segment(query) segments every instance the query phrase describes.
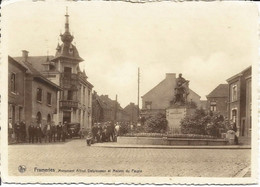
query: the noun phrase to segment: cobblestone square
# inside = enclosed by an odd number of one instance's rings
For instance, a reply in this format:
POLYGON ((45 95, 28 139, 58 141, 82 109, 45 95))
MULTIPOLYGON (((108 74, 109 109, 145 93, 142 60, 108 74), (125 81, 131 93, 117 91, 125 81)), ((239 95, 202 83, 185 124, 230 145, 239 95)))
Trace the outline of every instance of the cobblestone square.
POLYGON ((47 144, 39 144, 9 145, 9 175, 20 176, 108 176, 160 176, 164 177, 173 176, 202 177, 235 177, 241 171, 250 165, 250 159, 251 149, 155 149, 125 148, 109 148, 90 146, 86 146, 85 140, 77 140, 75 139, 65 143, 47 144), (26 166, 26 172, 18 172, 18 166, 26 166))

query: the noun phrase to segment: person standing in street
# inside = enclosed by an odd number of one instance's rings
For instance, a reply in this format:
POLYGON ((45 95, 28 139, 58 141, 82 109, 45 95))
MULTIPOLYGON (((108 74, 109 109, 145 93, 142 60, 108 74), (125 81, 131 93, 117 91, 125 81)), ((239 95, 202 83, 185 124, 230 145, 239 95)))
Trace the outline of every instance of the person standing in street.
POLYGON ((235 137, 234 141, 235 145, 238 145, 238 141, 237 130, 236 122, 232 122, 232 129, 235 133, 235 137))
POLYGON ((24 121, 21 121, 20 125, 21 131, 21 138, 22 142, 25 142, 26 140, 26 125, 24 121))
POLYGON ((46 136, 49 142, 51 142, 51 126, 49 122, 47 125, 46 132, 46 136))
POLYGON ((87 132, 87 135, 86 140, 87 146, 91 146, 93 139, 93 135, 91 130, 90 128, 87 132))
POLYGON ((34 143, 34 142, 35 128, 32 122, 31 122, 30 126, 28 128, 29 142, 30 143, 34 143))
POLYGON ((62 126, 60 121, 57 127, 57 141, 60 141, 61 140, 62 126))
POLYGON ((35 131, 36 133, 36 142, 39 143, 37 142, 41 143, 42 135, 43 135, 42 130, 40 126, 40 125, 39 123, 36 127, 35 131))
POLYGON ((113 143, 115 140, 115 125, 113 121, 111 124, 111 137, 113 143))
POLYGON ((21 132, 20 123, 17 121, 15 124, 15 129, 14 127, 15 131, 16 142, 19 143, 21 139, 21 132))
POLYGON ((98 128, 97 137, 97 142, 101 142, 102 140, 102 128, 100 123, 98 123, 97 130, 98 128))
POLYGON ((12 119, 10 118, 9 117, 8 130, 8 143, 11 143, 12 141, 12 137, 14 132, 12 123, 12 119))
POLYGON ((66 138, 67 132, 67 122, 65 121, 62 127, 62 140, 64 143, 66 138))
POLYGON ((42 130, 44 141, 45 139, 45 144, 47 141, 47 125, 45 124, 42 130))
POLYGON ((57 129, 55 123, 53 122, 51 126, 51 141, 55 142, 56 140, 56 135, 57 129))
POLYGON ((120 126, 118 122, 117 121, 115 128, 115 135, 116 137, 119 136, 120 126))

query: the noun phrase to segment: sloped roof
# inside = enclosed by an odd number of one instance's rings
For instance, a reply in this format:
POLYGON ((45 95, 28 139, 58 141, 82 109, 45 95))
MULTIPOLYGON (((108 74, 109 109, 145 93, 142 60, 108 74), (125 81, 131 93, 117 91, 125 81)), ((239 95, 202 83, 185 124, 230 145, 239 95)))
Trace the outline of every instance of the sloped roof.
MULTIPOLYGON (((143 98, 144 97, 155 90, 159 88, 157 87, 160 87, 160 85, 164 84, 165 80, 166 82, 166 78, 164 79, 160 82, 154 87, 142 96, 140 97, 143 98)), ((189 91, 198 96, 198 97, 202 97, 194 91, 190 88, 189 87, 189 91)))
POLYGON ((251 69, 253 67, 251 66, 248 67, 239 73, 234 75, 226 80, 228 82, 229 82, 236 78, 240 76, 242 76, 242 74, 246 71, 251 69))
POLYGON ((219 85, 211 92, 206 96, 208 97, 228 97, 228 84, 221 84, 219 85))
POLYGON ((16 56, 15 58, 12 58, 15 60, 20 64, 27 68, 27 69, 26 73, 30 74, 35 78, 37 78, 43 81, 51 86, 56 88, 57 89, 61 90, 61 88, 56 84, 49 80, 37 70, 36 71, 36 67, 35 69, 32 64, 28 62, 26 62, 17 58, 16 56))
MULTIPOLYGON (((102 102, 106 104, 108 108, 112 108, 115 107, 115 100, 110 99, 107 95, 103 95, 99 96, 99 97, 101 101, 102 102)), ((117 101, 117 109, 119 110, 123 110, 123 109, 117 101)))
POLYGON ((13 58, 9 56, 8 57, 8 62, 10 63, 14 63, 24 70, 25 71, 27 71, 28 70, 26 66, 22 63, 21 63, 18 61, 17 61, 13 58))
MULTIPOLYGON (((52 61, 54 58, 54 56, 28 56, 27 59, 28 64, 38 72, 35 72, 35 73, 39 72, 43 72, 46 71, 44 65, 45 64, 52 61)), ((90 87, 94 87, 91 83, 87 81, 87 77, 88 78, 85 72, 85 70, 81 71, 79 68, 79 75, 83 78, 90 87)), ((24 57, 13 57, 15 60, 21 63, 24 63, 24 57)))
POLYGON ((133 106, 134 109, 138 109, 138 105, 133 104, 135 103, 131 103, 129 104, 123 109, 126 110, 130 108, 130 110, 133 106))
POLYGON ((194 94, 198 96, 200 98, 202 97, 194 91, 190 88, 189 87, 189 92, 194 94))
POLYGON ((96 101, 100 104, 101 108, 105 109, 109 109, 112 108, 108 106, 106 102, 102 101, 99 95, 96 94, 95 97, 96 101))
POLYGON ((150 90, 142 96, 140 97, 144 97, 155 90, 162 84, 167 80, 165 79, 163 80, 150 90))
POLYGON ((57 51, 55 55, 54 61, 59 58, 67 58, 81 62, 82 61, 84 60, 79 56, 79 54, 77 48, 72 44, 66 44, 64 43, 60 45, 58 43, 57 50, 57 51))
MULTIPOLYGON (((47 60, 47 56, 28 56, 27 59, 28 63, 29 61, 33 67, 39 71, 43 71, 45 70, 43 64, 46 64, 47 60)), ((12 57, 17 61, 22 62, 24 61, 24 57, 12 57)), ((55 57, 53 56, 48 56, 49 60, 50 61, 55 57)))

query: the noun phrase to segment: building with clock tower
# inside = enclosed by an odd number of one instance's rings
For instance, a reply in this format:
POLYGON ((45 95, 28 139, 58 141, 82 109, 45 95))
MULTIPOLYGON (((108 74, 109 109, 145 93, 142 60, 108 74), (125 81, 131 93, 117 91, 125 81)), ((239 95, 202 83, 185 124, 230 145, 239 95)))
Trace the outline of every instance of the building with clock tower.
MULTIPOLYGON (((90 128, 92 123, 92 91, 93 85, 87 80, 88 78, 86 75, 85 71, 80 69, 79 64, 84 61, 79 55, 78 51, 75 45, 72 44, 74 37, 70 32, 69 23, 69 18, 68 11, 66 11, 65 19, 65 31, 62 35, 61 33, 60 36, 62 43, 57 45, 56 52, 55 56, 28 56, 28 51, 27 54, 26 60, 45 77, 57 85, 61 88, 57 96, 57 111, 53 115, 53 120, 56 124, 60 122, 75 123, 80 123, 81 127, 90 128)), ((22 60, 23 57, 19 57, 15 60, 22 60)))

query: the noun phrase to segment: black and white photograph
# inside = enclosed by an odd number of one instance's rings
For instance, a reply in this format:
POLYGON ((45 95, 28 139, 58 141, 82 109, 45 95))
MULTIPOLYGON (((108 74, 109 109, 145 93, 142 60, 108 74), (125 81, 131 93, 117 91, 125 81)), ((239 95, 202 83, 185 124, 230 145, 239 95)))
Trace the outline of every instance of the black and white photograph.
POLYGON ((250 184, 258 182, 258 170, 257 159, 258 150, 257 85, 259 53, 259 13, 256 4, 252 2, 225 1, 195 2, 153 1, 71 1, 59 0, 33 1, 12 0, 1 3, 1 115, 1 174, 2 182, 23 183, 86 183, 165 184, 250 184))

